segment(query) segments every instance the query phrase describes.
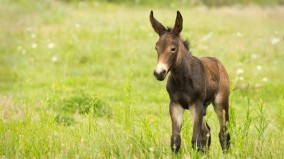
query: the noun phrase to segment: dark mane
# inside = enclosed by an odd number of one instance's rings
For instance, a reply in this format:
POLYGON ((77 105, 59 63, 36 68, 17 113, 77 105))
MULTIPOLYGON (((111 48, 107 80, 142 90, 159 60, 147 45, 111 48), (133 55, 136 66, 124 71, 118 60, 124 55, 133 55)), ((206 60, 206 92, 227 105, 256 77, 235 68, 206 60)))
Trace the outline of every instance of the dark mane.
MULTIPOLYGON (((188 53, 192 53, 190 51, 190 44, 188 40, 183 40, 184 47, 190 52, 188 53)), ((166 31, 170 33, 174 32, 172 31, 174 30, 170 27, 167 27, 167 30, 166 31)))
POLYGON ((190 53, 191 53, 189 49, 190 49, 190 44, 188 40, 183 40, 183 43, 185 47, 189 52, 190 53))

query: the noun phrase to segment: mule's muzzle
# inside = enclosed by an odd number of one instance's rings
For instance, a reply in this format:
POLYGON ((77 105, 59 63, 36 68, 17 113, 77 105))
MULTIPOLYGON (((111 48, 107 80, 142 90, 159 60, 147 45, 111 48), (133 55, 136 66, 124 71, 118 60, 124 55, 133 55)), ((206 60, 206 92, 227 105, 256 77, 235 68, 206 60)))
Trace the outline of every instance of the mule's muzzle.
POLYGON ((154 71, 154 76, 155 76, 157 80, 162 81, 164 80, 167 74, 167 71, 163 69, 159 71, 159 72, 155 70, 154 71))

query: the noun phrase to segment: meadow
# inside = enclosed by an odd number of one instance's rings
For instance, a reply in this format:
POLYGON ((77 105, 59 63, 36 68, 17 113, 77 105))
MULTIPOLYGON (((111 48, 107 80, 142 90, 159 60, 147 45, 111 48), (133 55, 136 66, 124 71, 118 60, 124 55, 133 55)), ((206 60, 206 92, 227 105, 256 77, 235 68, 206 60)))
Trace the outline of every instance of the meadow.
POLYGON ((172 5, 168 7, 157 7, 120 5, 101 2, 84 1, 73 3, 54 1, 18 1, 0 0, 0 107, 0 158, 142 158, 284 158, 284 152, 284 72, 284 29, 284 8, 279 6, 269 7, 248 6, 244 7, 237 6, 233 7, 209 8, 201 6, 196 7, 172 5), (160 82, 155 79, 153 72, 157 62, 157 55, 154 47, 158 37, 153 30, 149 21, 150 10, 154 10, 156 18, 168 26, 174 25, 176 11, 180 10, 184 18, 182 37, 190 41, 192 53, 196 56, 214 56, 221 60, 227 69, 231 79, 230 118, 231 148, 227 154, 222 153, 218 138, 219 126, 217 117, 211 105, 207 110, 207 121, 211 127, 212 139, 210 150, 207 154, 198 153, 191 148, 192 118, 189 112, 185 112, 183 125, 181 151, 177 154, 172 154, 170 147, 171 124, 168 109, 169 100, 165 87, 166 81, 160 82))

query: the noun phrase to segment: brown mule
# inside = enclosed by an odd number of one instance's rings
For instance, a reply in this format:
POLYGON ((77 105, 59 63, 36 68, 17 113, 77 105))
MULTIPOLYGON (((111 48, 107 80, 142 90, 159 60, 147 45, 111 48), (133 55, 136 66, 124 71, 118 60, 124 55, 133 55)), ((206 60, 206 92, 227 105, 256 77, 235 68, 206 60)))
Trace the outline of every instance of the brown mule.
POLYGON ((170 72, 168 79, 166 88, 170 98, 170 102, 169 106, 172 123, 171 150, 175 152, 178 152, 180 148, 181 140, 180 134, 184 109, 189 109, 193 117, 194 125, 192 139, 191 141, 193 148, 203 151, 209 148, 211 140, 210 128, 205 119, 206 111, 207 106, 212 103, 215 111, 219 119, 220 127, 219 138, 223 153, 228 150, 230 143, 230 136, 228 131, 230 83, 228 75, 224 67, 220 61, 213 57, 195 57, 190 53, 187 41, 183 41, 180 35, 183 27, 183 18, 178 10, 174 28, 173 29, 164 27, 161 23, 156 20, 153 15, 153 11, 150 12, 150 20, 153 28, 159 36, 159 40, 156 44, 155 48, 158 54, 158 63, 154 73, 156 78, 161 81, 165 79, 166 75, 170 72))

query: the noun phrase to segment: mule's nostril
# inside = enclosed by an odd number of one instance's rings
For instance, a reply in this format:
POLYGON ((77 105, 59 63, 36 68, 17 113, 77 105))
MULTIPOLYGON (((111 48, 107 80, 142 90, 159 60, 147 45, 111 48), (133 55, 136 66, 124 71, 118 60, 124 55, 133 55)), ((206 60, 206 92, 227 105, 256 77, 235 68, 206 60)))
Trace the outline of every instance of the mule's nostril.
POLYGON ((166 74, 166 70, 162 70, 161 73, 161 75, 165 75, 166 74))

